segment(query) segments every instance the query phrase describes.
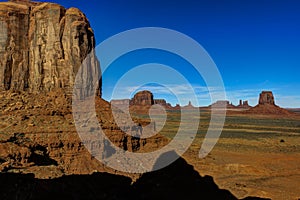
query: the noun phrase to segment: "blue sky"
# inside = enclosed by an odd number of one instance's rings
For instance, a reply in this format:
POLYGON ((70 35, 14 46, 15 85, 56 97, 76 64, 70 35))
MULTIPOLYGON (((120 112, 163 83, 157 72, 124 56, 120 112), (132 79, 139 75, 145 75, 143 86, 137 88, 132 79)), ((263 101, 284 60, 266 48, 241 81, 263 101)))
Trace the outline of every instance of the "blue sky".
MULTIPOLYGON (((90 1, 78 0, 52 0, 66 7, 77 7, 86 14, 95 32, 97 44, 118 33, 126 30, 141 27, 162 27, 176 30, 185 34, 194 39, 204 47, 216 64, 223 79, 228 100, 237 105, 239 99, 248 100, 251 105, 257 105, 258 97, 261 90, 273 90, 277 104, 283 107, 300 107, 300 6, 300 1, 294 0, 201 0, 113 0, 109 1, 95 0, 90 1)), ((140 50, 121 57, 113 63, 103 75, 103 98, 110 100, 114 86, 118 80, 135 66, 148 63, 159 63, 167 65, 175 69, 187 79, 193 86, 199 99, 197 104, 204 105, 211 103, 202 78, 196 75, 193 66, 172 54, 163 51, 151 50, 140 50)), ((132 80, 128 80, 120 87, 124 87, 113 97, 120 98, 129 98, 137 87, 132 80)), ((172 103, 177 103, 175 98, 156 84, 150 84, 149 87, 157 98, 165 98, 172 103)), ((172 78, 168 77, 170 81, 166 87, 172 87, 186 98, 183 103, 188 103, 189 93, 184 82, 172 83, 172 78)), ((143 77, 141 73, 134 77, 143 77)), ((153 77, 158 72, 152 72, 153 77)))

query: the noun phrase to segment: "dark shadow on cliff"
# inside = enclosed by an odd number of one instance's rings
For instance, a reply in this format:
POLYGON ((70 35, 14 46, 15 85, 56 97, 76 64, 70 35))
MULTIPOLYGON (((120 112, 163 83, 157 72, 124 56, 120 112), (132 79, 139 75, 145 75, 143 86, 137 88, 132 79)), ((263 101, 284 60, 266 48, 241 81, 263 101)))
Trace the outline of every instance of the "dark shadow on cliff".
MULTIPOLYGON (((74 175, 61 177, 61 178, 46 180, 35 179, 32 174, 0 174, 0 200, 14 199, 18 200, 57 199, 116 199, 114 200, 123 199, 137 200, 140 199, 199 199, 237 199, 229 191, 220 189, 214 182, 212 177, 208 176, 201 177, 183 158, 179 158, 177 161, 165 168, 158 171, 147 173, 143 175, 132 186, 130 178, 122 176, 105 173, 95 173, 91 175, 74 175)), ((175 155, 174 151, 161 156, 160 160, 164 160, 175 155)), ((259 199, 251 197, 250 199, 259 199)))

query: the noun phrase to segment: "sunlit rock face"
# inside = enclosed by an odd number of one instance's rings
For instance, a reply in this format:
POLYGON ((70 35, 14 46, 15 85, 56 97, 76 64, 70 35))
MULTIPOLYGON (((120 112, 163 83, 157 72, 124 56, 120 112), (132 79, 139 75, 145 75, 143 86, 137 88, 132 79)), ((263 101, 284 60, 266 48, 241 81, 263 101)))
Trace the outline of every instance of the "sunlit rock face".
MULTIPOLYGON (((49 91, 55 88, 61 88, 70 93, 72 92, 76 75, 80 67, 84 62, 81 79, 80 83, 84 85, 87 92, 97 89, 91 83, 100 76, 100 72, 99 63, 93 50, 95 46, 95 41, 94 34, 86 17, 81 11, 75 8, 66 9, 58 4, 48 3, 39 3, 27 1, 18 1, 0 2, 0 90, 25 91, 35 92, 44 91, 49 91)), ((99 89, 99 94, 101 97, 101 80, 96 84, 99 89)))

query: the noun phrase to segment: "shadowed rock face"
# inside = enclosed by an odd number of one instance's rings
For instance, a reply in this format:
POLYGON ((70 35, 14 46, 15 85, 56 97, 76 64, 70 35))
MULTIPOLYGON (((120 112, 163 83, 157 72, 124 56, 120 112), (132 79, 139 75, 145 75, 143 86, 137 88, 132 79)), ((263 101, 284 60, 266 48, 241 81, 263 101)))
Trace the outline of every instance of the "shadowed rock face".
POLYGON ((262 91, 260 94, 259 100, 259 104, 263 105, 264 104, 276 105, 275 104, 274 97, 272 92, 270 91, 262 91))
MULTIPOLYGON (((59 5, 50 3, 37 3, 25 1, 0 2, 0 90, 25 91, 35 92, 44 91, 49 91, 55 88, 62 88, 71 93, 73 87, 76 74, 83 61, 85 65, 82 73, 96 75, 81 78, 82 84, 87 85, 99 77, 100 73, 99 63, 93 51, 95 44, 94 34, 86 17, 81 11, 75 8, 66 9, 59 5)), ((86 90, 90 91, 94 90, 93 86, 87 86, 86 90)), ((101 82, 99 86, 101 90, 101 82)))

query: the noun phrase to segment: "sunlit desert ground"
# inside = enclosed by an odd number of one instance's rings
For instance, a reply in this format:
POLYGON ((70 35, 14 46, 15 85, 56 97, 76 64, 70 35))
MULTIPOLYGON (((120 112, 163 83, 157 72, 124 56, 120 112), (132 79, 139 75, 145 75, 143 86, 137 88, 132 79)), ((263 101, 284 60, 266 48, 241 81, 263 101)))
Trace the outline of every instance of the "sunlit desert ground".
MULTIPOLYGON (((201 110, 199 129, 196 138, 188 150, 183 156, 201 175, 211 175, 220 188, 228 189, 239 198, 243 198, 247 196, 256 196, 277 199, 298 199, 300 196, 300 137, 300 116, 286 117, 280 116, 250 115, 240 114, 240 112, 228 112, 226 118, 222 134, 214 148, 205 158, 199 159, 199 151, 208 127, 210 120, 210 112, 206 110, 201 110)), ((180 123, 180 111, 169 111, 166 123, 160 133, 172 139, 177 132, 180 123)), ((141 114, 136 116, 143 118, 149 117, 141 114)), ((194 112, 192 111, 183 111, 186 112, 194 112)))

